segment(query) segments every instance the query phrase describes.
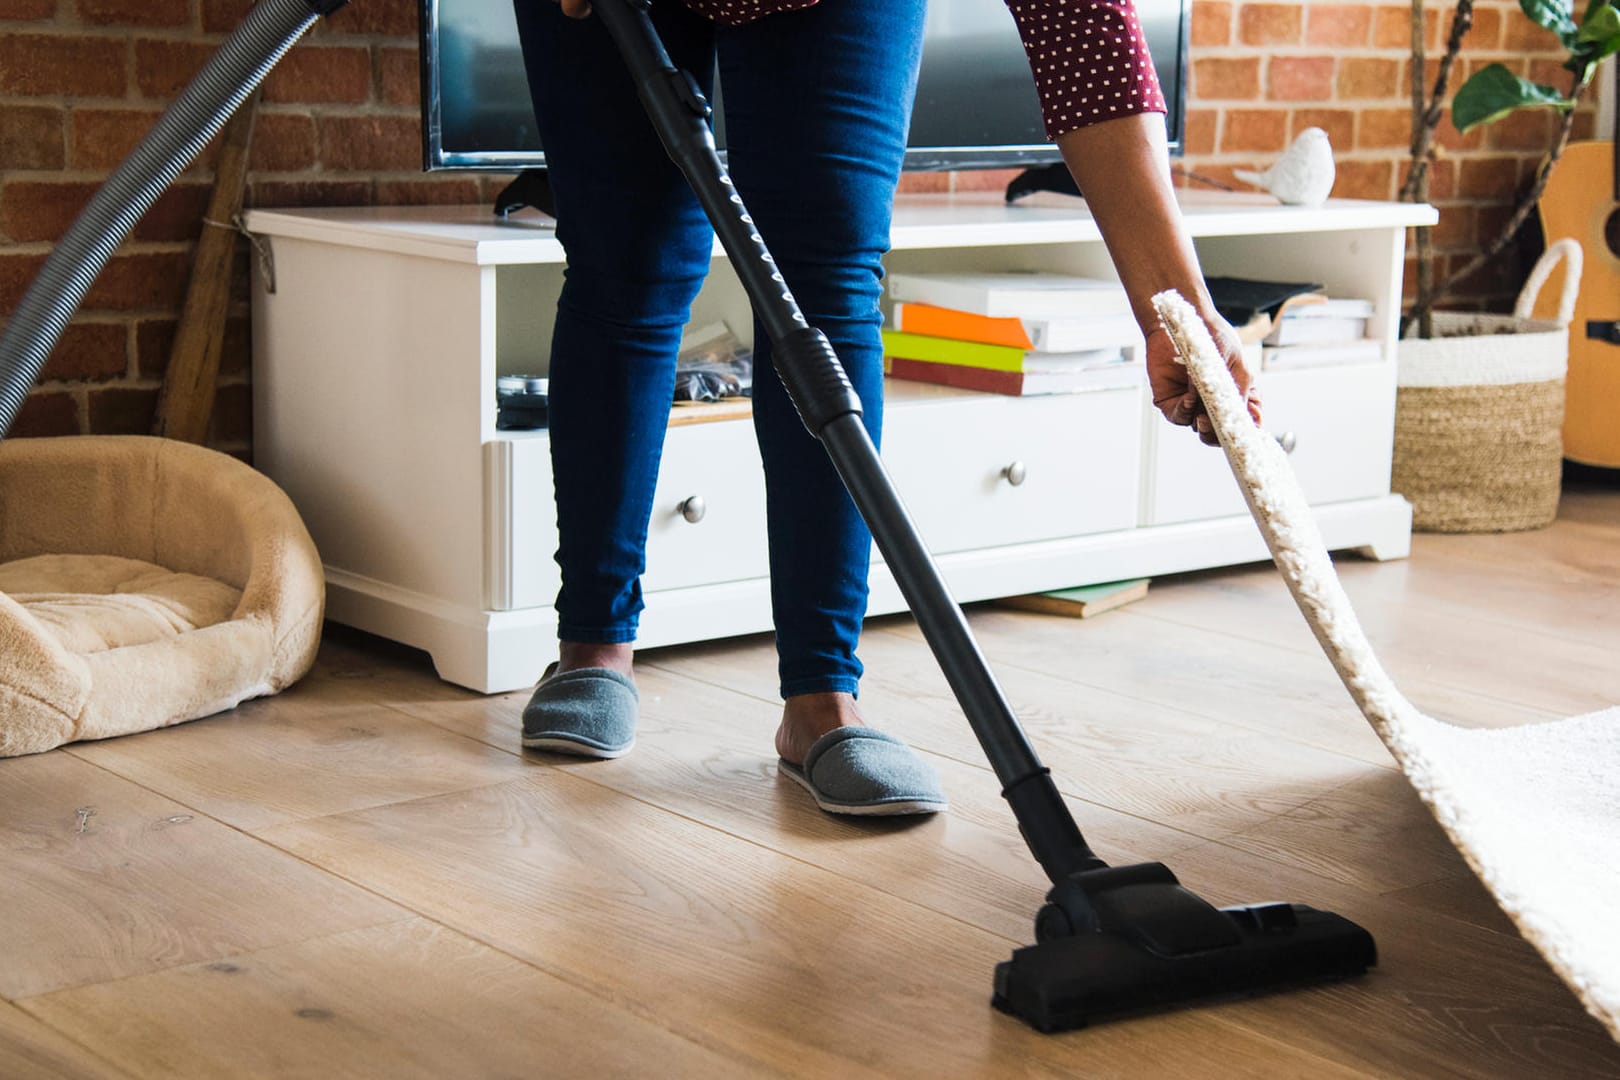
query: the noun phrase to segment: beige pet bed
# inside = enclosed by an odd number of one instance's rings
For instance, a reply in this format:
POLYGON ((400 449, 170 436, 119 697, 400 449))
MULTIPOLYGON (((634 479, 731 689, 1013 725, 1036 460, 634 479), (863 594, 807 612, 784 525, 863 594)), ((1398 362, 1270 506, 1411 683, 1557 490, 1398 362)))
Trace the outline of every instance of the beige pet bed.
POLYGON ((325 597, 321 566, 313 544, 291 502, 271 481, 232 457, 188 444, 153 437, 90 437, 0 441, 0 757, 44 751, 75 740, 104 738, 175 724, 228 709, 248 698, 278 692, 309 671, 318 645, 325 597))

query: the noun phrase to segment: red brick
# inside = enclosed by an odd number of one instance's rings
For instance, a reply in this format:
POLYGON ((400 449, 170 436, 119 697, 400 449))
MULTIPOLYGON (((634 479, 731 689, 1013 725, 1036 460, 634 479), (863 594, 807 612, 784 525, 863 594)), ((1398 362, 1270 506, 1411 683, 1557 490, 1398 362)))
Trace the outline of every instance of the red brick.
MULTIPOLYGON (((1472 25, 1463 41, 1463 49, 1472 52, 1492 52, 1500 49, 1505 20, 1503 11, 1475 5, 1472 15, 1472 25)), ((1449 18, 1444 33, 1449 35, 1449 18)), ((1520 16, 1515 12, 1515 18, 1520 16)))
POLYGON ((87 182, 17 180, 0 187, 0 232, 14 242, 56 242, 100 185, 87 182))
POLYGON ((1437 252, 1476 250, 1475 212, 1473 207, 1441 207, 1438 223, 1431 230, 1431 242, 1437 252))
POLYGON ((1222 152, 1257 152, 1280 151, 1287 145, 1287 111, 1282 109, 1247 110, 1233 109, 1226 112, 1220 143, 1222 152))
POLYGON ((1404 89, 1399 81, 1403 69, 1400 61, 1392 59, 1345 57, 1340 60, 1336 82, 1337 97, 1341 100, 1383 99, 1399 95, 1404 89))
POLYGON ((212 195, 212 183, 197 181, 180 181, 170 186, 142 217, 133 232, 133 239, 158 242, 169 241, 195 242, 202 231, 202 222, 212 195))
POLYGON ((249 185, 249 206, 270 208, 277 207, 348 206, 366 205, 372 202, 372 183, 368 180, 316 180, 268 181, 252 179, 249 185))
POLYGON ((1333 197, 1384 200, 1393 198, 1395 191, 1393 184, 1394 170, 1390 161, 1341 160, 1336 162, 1336 177, 1332 192, 1333 197))
POLYGON ((414 0, 363 0, 342 8, 325 21, 322 30, 335 34, 355 34, 406 37, 415 37, 418 33, 418 3, 414 0))
POLYGON ((247 14, 255 5, 255 0, 202 0, 201 9, 201 18, 203 31, 211 33, 228 33, 238 28, 247 14))
POLYGON ((1226 189, 1246 192, 1256 190, 1245 182, 1237 179, 1234 170, 1245 169, 1258 172, 1265 168, 1265 164, 1256 162, 1238 163, 1211 163, 1195 170, 1201 186, 1222 186, 1226 189))
POLYGON ((7 438, 79 435, 81 431, 77 401, 70 392, 58 391, 34 392, 25 400, 7 438))
MULTIPOLYGON (((948 172, 913 172, 904 172, 899 180, 898 192, 905 194, 944 193, 951 191, 952 174, 948 172)), ((479 192, 475 194, 472 201, 477 202, 485 201, 481 186, 479 192)))
POLYGON ((1234 6, 1223 0, 1194 0, 1191 13, 1190 41, 1193 48, 1228 45, 1231 41, 1234 6))
MULTIPOLYGON (((1562 60, 1557 58, 1531 58, 1526 77, 1534 82, 1549 86, 1561 94, 1567 95, 1572 85, 1572 77, 1570 72, 1564 68, 1562 60)), ((1595 87, 1589 92, 1595 97, 1596 91, 1595 87)))
POLYGON ((1383 109, 1369 108, 1359 111, 1359 131, 1357 145, 1361 149, 1408 148, 1411 142, 1411 109, 1383 109))
MULTIPOLYGON (((1409 5, 1396 6, 1381 6, 1375 9, 1373 16, 1373 46, 1379 48, 1397 48, 1410 50, 1411 40, 1411 10, 1409 5)), ((1436 41, 1441 32, 1440 13, 1436 8, 1430 7, 1425 10, 1425 46, 1436 41)))
POLYGON ((66 159, 63 132, 63 110, 53 106, 16 106, 0 105, 0 160, 6 169, 58 170, 64 167, 66 159))
POLYGON ((217 51, 217 45, 203 42, 150 39, 140 39, 135 42, 135 80, 139 93, 144 97, 167 101, 172 100, 191 82, 197 73, 217 51))
POLYGON ((57 0, 0 0, 0 21, 32 21, 52 18, 56 14, 57 0))
POLYGON ((366 48, 341 46, 315 46, 305 42, 291 50, 266 80, 264 100, 270 103, 304 103, 359 104, 369 101, 372 77, 370 54, 366 48))
POLYGON ((1486 144, 1495 149, 1545 152, 1551 148, 1560 119, 1553 109, 1537 109, 1518 110, 1486 126, 1486 144))
POLYGON ((69 110, 69 160, 72 168, 94 170, 110 170, 123 161, 161 116, 161 111, 142 109, 101 109, 80 107, 69 110))
POLYGON ((37 275, 44 260, 44 255, 9 253, 0 248, 0 315, 9 315, 37 275))
POLYGON ((1306 42, 1310 44, 1355 47, 1367 45, 1370 35, 1372 9, 1364 4, 1318 4, 1307 8, 1306 42))
POLYGON ((125 91, 125 45, 120 39, 82 35, 14 34, 0 34, 0 94, 44 96, 64 95, 79 97, 121 97, 125 91))
POLYGON ((72 322, 64 331, 46 363, 41 376, 42 382, 102 380, 123 375, 128 367, 128 329, 125 323, 93 322, 72 322))
POLYGON ((1260 91, 1260 62, 1258 58, 1224 58, 1210 57, 1193 60, 1192 98, 1200 102, 1219 100, 1252 100, 1258 98, 1260 91))
POLYGON ((1267 97, 1273 100, 1294 102, 1327 100, 1332 98, 1334 82, 1334 58, 1330 56, 1298 57, 1289 56, 1272 57, 1268 66, 1267 97))
POLYGON ((1239 8, 1239 39, 1243 44, 1256 45, 1294 44, 1300 42, 1301 36, 1303 7, 1297 4, 1261 3, 1248 3, 1239 8))
POLYGON ((954 177, 953 184, 954 190, 960 192, 983 191, 1003 191, 1012 180, 1019 174, 1020 170, 1014 169, 994 169, 992 170, 968 170, 957 172, 954 177))
POLYGON ((1444 111, 1434 133, 1434 142, 1443 149, 1454 152, 1479 149, 1485 145, 1485 127, 1475 127, 1466 136, 1459 133, 1452 120, 1449 106, 1444 111))
POLYGON ((182 26, 190 20, 189 0, 76 0, 76 8, 81 19, 87 24, 98 25, 161 27, 182 26))
MULTIPOLYGON (((1449 159, 1439 159, 1431 162, 1428 174, 1428 180, 1430 188, 1429 199, 1431 203, 1454 198, 1456 194, 1456 163, 1449 159)), ((1404 183, 1410 172, 1410 160, 1397 161, 1396 190, 1404 183)))
POLYGON ((189 267, 188 255, 178 252, 115 254, 92 287, 84 303, 85 311, 179 310, 183 296, 189 267))
POLYGON ((1494 156, 1460 161, 1457 191, 1459 196, 1466 198, 1500 199, 1511 198, 1516 194, 1518 181, 1518 159, 1513 157, 1494 156))
POLYGON ((1596 113, 1589 110, 1581 110, 1577 114, 1571 130, 1571 140, 1581 141, 1596 138, 1596 113))
POLYGON ((217 386, 207 441, 211 444, 250 444, 252 437, 252 398, 250 385, 243 383, 233 383, 217 386))
POLYGON ((88 395, 88 427, 91 434, 151 434, 159 392, 156 388, 132 387, 108 387, 91 390, 88 395))
POLYGON ((376 185, 375 201, 379 205, 465 205, 480 202, 479 188, 476 179, 460 176, 391 181, 379 180, 376 185))
POLYGON ((1295 109, 1291 115, 1289 138, 1293 139, 1306 128, 1315 127, 1322 129, 1327 135, 1330 143, 1336 153, 1348 150, 1355 145, 1355 130, 1356 114, 1354 110, 1342 109, 1295 109))
POLYGON ((384 47, 377 50, 378 98, 385 105, 416 107, 420 104, 420 81, 419 56, 417 48, 396 48, 384 47))
POLYGON ((316 127, 312 116, 300 113, 261 112, 256 121, 250 155, 250 168, 254 171, 283 172, 297 172, 312 168, 317 160, 316 127))
POLYGON ((400 171, 420 169, 421 158, 420 123, 416 116, 392 116, 364 115, 323 117, 318 120, 319 157, 323 166, 330 170, 400 171))
POLYGON ((1188 108, 1185 118, 1184 151, 1186 155, 1202 155, 1214 153, 1220 112, 1216 109, 1188 108))
MULTIPOLYGON (((165 374, 176 334, 177 320, 169 318, 140 319, 135 326, 136 366, 141 379, 159 379, 165 374)), ((248 372, 251 349, 250 325, 247 317, 233 316, 227 319, 220 355, 219 372, 221 376, 238 376, 248 372)))
MULTIPOLYGON (((1501 46, 1507 52, 1519 54, 1557 52, 1561 46, 1555 34, 1526 17, 1519 15, 1506 22, 1503 28, 1501 46)), ((1576 5, 1576 12, 1584 11, 1584 5, 1576 5)))

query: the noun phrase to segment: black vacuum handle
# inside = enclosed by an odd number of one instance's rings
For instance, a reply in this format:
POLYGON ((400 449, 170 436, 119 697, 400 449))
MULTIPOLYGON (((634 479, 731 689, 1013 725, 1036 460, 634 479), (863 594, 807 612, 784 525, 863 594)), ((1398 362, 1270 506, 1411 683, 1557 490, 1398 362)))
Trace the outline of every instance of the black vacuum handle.
POLYGON ((709 105, 692 79, 671 62, 650 20, 648 0, 594 0, 593 8, 618 46, 646 111, 666 149, 702 204, 773 346, 774 365, 809 431, 821 440, 875 540, 1000 782, 1030 848, 1054 882, 1073 872, 1103 865, 1086 845, 1047 770, 1039 760, 973 638, 966 621, 896 491, 860 418, 860 403, 826 337, 807 323, 719 158, 709 126, 709 105))

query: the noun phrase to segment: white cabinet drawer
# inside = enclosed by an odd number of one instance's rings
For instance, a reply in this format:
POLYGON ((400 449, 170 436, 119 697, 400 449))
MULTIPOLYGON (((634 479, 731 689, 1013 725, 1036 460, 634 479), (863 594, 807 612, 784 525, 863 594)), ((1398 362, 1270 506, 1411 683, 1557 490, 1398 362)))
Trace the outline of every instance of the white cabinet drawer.
MULTIPOLYGON (((1388 493, 1394 410, 1394 376, 1388 363, 1282 372, 1262 372, 1257 381, 1262 395, 1264 429, 1293 448, 1288 456, 1309 503, 1324 504, 1378 496, 1388 493)), ((1188 429, 1171 427, 1150 407, 1149 421, 1152 462, 1144 525, 1157 525, 1245 514, 1245 503, 1220 449, 1204 446, 1188 429)))
POLYGON ((766 577, 768 573, 764 477, 752 423, 746 419, 673 426, 668 431, 649 527, 643 588, 645 592, 766 577))
POLYGON ((1137 388, 1022 398, 944 391, 891 381, 891 404, 885 416, 884 458, 896 485, 930 550, 943 553, 1031 542, 1134 527, 1137 515, 1142 390, 1137 388))

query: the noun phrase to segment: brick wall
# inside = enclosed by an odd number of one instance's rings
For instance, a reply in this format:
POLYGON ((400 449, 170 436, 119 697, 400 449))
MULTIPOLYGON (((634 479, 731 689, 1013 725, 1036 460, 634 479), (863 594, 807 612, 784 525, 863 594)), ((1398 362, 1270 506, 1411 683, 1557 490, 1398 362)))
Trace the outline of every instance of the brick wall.
MULTIPOLYGON (((53 243, 92 192, 251 7, 251 0, 0 0, 0 316, 11 310, 53 243)), ((1185 172, 1232 184, 1231 169, 1264 166, 1305 125, 1326 128, 1340 159, 1336 195, 1391 199, 1399 181, 1407 136, 1407 6, 1375 3, 1246 3, 1194 0, 1193 51, 1185 172)), ((416 0, 355 0, 291 52, 268 80, 255 134, 247 199, 251 207, 490 201, 503 178, 468 173, 423 175, 419 170, 416 0)), ((100 279, 54 353, 13 434, 148 432, 186 280, 189 256, 210 191, 211 166, 206 155, 150 211, 100 279)), ((1435 238, 1446 259, 1462 258, 1504 213, 1503 204, 1536 164, 1550 118, 1529 115, 1461 140, 1449 134, 1433 190, 1443 216, 1435 238)), ((1558 81, 1556 40, 1523 17, 1509 0, 1482 0, 1467 48, 1468 70, 1497 58, 1540 81, 1558 81)), ((235 453, 251 452, 245 244, 210 442, 235 453)), ((999 189, 1009 172, 908 176, 909 190, 999 189)), ((1475 294, 1492 300, 1516 286, 1518 269, 1511 266, 1476 287, 1475 294)), ((1438 50, 1444 26, 1432 12, 1432 47, 1438 50)), ((1590 134, 1590 114, 1577 133, 1590 134)))

